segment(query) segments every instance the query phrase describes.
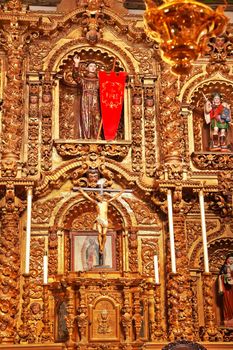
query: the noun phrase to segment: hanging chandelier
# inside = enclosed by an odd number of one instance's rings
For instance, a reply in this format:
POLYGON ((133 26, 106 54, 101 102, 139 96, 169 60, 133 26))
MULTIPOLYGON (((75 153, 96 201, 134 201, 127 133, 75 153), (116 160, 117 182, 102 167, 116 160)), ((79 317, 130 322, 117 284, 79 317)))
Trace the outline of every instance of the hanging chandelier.
POLYGON ((146 10, 144 14, 145 30, 146 34, 160 45, 162 59, 170 65, 172 72, 178 75, 183 75, 188 74, 191 70, 193 62, 206 50, 207 44, 209 38, 221 35, 224 31, 229 20, 224 14, 225 6, 218 6, 215 11, 208 6, 197 1, 189 0, 163 0, 162 4, 157 7, 156 1, 150 0, 145 0, 146 6, 146 10))

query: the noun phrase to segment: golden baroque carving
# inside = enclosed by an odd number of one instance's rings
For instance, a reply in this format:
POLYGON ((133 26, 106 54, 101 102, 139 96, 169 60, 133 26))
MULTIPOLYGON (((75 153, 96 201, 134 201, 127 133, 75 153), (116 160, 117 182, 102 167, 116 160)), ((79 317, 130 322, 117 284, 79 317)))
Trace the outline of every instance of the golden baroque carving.
POLYGON ((182 156, 182 154, 184 151, 184 140, 183 136, 184 130, 184 123, 183 119, 180 114, 180 103, 177 99, 178 80, 170 71, 168 67, 164 65, 161 75, 161 82, 160 105, 160 117, 158 121, 159 126, 160 142, 161 152, 163 157, 168 159, 172 157, 182 156))
POLYGON ((152 238, 144 238, 141 240, 142 248, 141 253, 142 269, 142 273, 148 276, 152 276, 153 275, 154 267, 153 263, 154 261, 154 255, 157 255, 158 253, 158 239, 152 238))
POLYGON ((193 163, 197 169, 206 170, 229 170, 233 169, 233 154, 229 154, 215 153, 210 152, 206 153, 192 153, 192 155, 191 155, 193 163))
POLYGON ((33 204, 32 213, 32 223, 36 224, 49 223, 50 219, 51 219, 51 215, 54 209, 57 204, 61 199, 62 198, 53 198, 46 201, 40 202, 36 202, 33 204))
POLYGON ((63 157, 63 158, 80 157, 89 153, 96 153, 97 156, 105 156, 109 158, 114 159, 121 161, 126 157, 129 151, 130 147, 130 143, 126 141, 120 141, 117 143, 104 143, 99 142, 97 143, 81 141, 77 142, 56 141, 55 144, 56 149, 59 155, 63 157))
POLYGON ((154 212, 153 214, 150 210, 142 201, 131 198, 124 197, 124 201, 126 201, 129 205, 133 211, 136 218, 138 224, 143 224, 147 225, 154 224, 157 222, 154 212))
POLYGON ((136 75, 132 88, 132 95, 131 93, 132 99, 132 112, 131 110, 132 116, 132 165, 133 171, 138 172, 140 172, 142 168, 142 85, 140 79, 136 75))

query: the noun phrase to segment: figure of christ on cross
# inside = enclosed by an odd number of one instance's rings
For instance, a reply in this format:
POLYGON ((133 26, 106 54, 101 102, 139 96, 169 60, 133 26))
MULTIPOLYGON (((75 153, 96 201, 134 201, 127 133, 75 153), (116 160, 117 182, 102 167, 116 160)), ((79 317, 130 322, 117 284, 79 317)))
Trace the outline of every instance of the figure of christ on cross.
MULTIPOLYGON (((86 188, 86 190, 100 190, 101 195, 97 193, 95 199, 94 199, 87 194, 82 188, 78 188, 78 189, 83 196, 87 199, 96 204, 97 210, 97 216, 93 228, 97 230, 98 232, 99 255, 100 265, 104 264, 103 263, 103 256, 106 239, 107 235, 108 225, 108 204, 119 197, 120 197, 123 192, 127 192, 124 190, 122 190, 109 199, 106 199, 103 192, 103 183, 99 182, 101 184, 101 188, 93 189, 86 188)), ((105 190, 108 191, 109 193, 109 190, 105 190)), ((99 180, 100 181, 104 179, 99 180)))

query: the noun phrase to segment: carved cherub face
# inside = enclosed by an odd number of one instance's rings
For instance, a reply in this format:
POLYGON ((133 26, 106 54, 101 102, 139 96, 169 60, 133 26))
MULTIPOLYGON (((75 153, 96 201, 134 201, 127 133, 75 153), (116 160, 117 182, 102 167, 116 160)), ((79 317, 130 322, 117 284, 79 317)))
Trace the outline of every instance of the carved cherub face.
POLYGON ((52 98, 51 94, 49 93, 44 93, 42 96, 42 100, 44 103, 48 103, 51 102, 52 98))

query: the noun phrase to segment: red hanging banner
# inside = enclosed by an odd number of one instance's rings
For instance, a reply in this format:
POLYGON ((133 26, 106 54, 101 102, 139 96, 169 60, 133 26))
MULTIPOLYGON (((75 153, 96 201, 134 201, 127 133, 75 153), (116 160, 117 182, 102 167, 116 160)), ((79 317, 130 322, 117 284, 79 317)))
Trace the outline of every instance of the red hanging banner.
POLYGON ((112 72, 108 73, 100 70, 99 75, 100 99, 102 118, 103 124, 104 136, 105 140, 114 140, 116 136, 120 120, 123 105, 124 93, 125 82, 127 74, 126 72, 118 72, 120 73, 112 72))

